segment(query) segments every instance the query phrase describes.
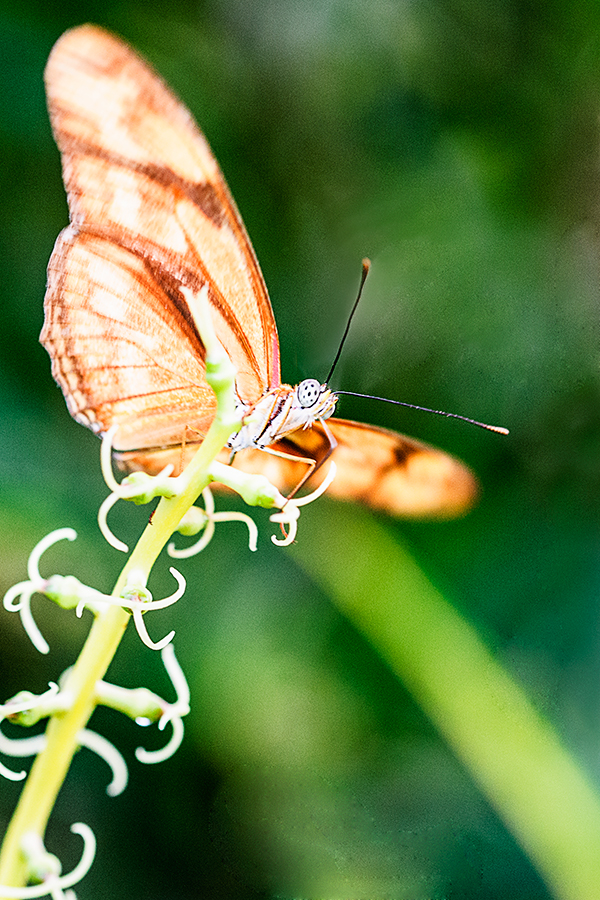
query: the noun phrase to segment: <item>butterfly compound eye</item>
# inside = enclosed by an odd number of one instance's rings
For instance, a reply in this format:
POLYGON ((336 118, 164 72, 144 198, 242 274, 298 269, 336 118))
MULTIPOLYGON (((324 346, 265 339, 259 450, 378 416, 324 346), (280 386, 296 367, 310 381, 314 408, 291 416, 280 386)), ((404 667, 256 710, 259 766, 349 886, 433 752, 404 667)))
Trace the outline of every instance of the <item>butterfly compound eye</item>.
POLYGON ((297 392, 298 402, 302 408, 308 408, 314 405, 319 399, 321 392, 321 383, 316 379, 305 379, 298 385, 297 392))

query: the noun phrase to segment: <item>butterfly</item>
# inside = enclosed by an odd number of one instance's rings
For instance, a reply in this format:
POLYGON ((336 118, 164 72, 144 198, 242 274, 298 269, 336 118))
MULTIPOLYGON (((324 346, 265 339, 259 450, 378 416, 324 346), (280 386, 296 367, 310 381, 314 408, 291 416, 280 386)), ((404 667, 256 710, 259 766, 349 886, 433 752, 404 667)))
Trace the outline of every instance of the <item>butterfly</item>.
POLYGON ((85 25, 66 32, 53 47, 44 75, 53 134, 60 150, 71 223, 60 233, 49 262, 44 324, 40 339, 52 359, 52 371, 74 419, 101 435, 116 424, 115 460, 125 471, 144 470, 153 475, 169 463, 185 467, 214 417, 216 400, 205 379, 205 351, 197 329, 197 297, 206 285, 215 331, 237 371, 236 390, 244 424, 221 456, 243 471, 263 473, 284 493, 294 490, 312 468, 311 486, 323 480, 320 463, 333 451, 338 472, 328 492, 337 498, 360 501, 394 515, 448 517, 465 512, 478 492, 473 475, 462 463, 437 449, 382 428, 332 417, 338 397, 316 379, 307 379, 295 387, 281 383, 277 329, 265 283, 245 228, 207 141, 184 106, 146 62, 122 40, 94 25, 85 25))

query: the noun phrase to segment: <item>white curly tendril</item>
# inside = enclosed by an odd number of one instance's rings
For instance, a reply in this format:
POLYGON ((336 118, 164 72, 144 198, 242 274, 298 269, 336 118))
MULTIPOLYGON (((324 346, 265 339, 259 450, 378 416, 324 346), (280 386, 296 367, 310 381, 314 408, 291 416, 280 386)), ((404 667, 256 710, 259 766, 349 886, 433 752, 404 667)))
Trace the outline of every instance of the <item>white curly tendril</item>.
MULTIPOLYGON (((142 747, 138 747, 135 752, 138 760, 143 763, 150 764, 162 762, 174 754, 183 740, 184 728, 182 718, 190 712, 190 693, 188 684, 183 671, 176 658, 173 646, 170 644, 162 649, 161 654, 162 660, 176 693, 176 699, 174 703, 165 705, 165 709, 158 723, 159 730, 163 730, 170 721, 173 731, 172 737, 161 750, 149 751, 142 747)), ((150 723, 138 718, 138 724, 144 725, 150 723)))
POLYGON ((152 649, 161 649, 172 640, 175 632, 171 632, 159 642, 152 642, 143 619, 143 614, 151 610, 162 609, 175 603, 183 596, 186 586, 185 578, 173 566, 169 570, 178 583, 177 591, 162 600, 153 600, 152 595, 146 588, 144 574, 136 570, 130 573, 126 587, 121 596, 107 595, 82 583, 73 576, 54 575, 47 579, 42 578, 39 571, 39 562, 43 553, 54 544, 63 539, 74 540, 77 535, 73 529, 63 528, 52 532, 41 540, 31 552, 28 562, 29 580, 18 583, 9 589, 4 596, 4 609, 20 613, 22 623, 31 641, 39 652, 47 654, 50 648, 36 624, 31 611, 31 597, 36 592, 46 595, 66 609, 75 608, 79 618, 87 607, 95 614, 111 605, 127 609, 132 613, 138 634, 145 645, 152 649))
MULTIPOLYGON (((101 505, 98 515, 98 521, 101 532, 110 545, 123 552, 128 552, 128 546, 114 535, 108 525, 107 518, 108 513, 119 499, 130 500, 140 503, 145 503, 158 496, 165 497, 174 497, 179 489, 178 478, 171 476, 174 468, 171 463, 155 476, 150 476, 143 472, 136 472, 129 475, 119 485, 114 476, 111 462, 112 442, 118 426, 114 425, 103 436, 101 451, 101 466, 104 479, 111 493, 101 505)), ((196 543, 187 548, 177 549, 172 541, 169 545, 167 552, 174 558, 188 558, 202 551, 213 537, 216 522, 241 521, 247 525, 249 532, 249 548, 256 551, 258 534, 257 528, 253 520, 245 514, 237 512, 224 512, 216 513, 212 493, 207 486, 202 493, 205 505, 204 510, 193 506, 184 517, 177 530, 184 534, 191 535, 203 531, 202 536, 196 543)))
POLYGON ((151 593, 146 587, 146 577, 141 570, 134 569, 129 572, 126 586, 122 593, 116 596, 102 594, 89 588, 83 590, 76 611, 77 615, 81 616, 84 608, 89 607, 89 595, 93 596, 95 603, 107 606, 116 606, 129 610, 132 614, 138 634, 143 643, 151 649, 161 649, 172 640, 175 634, 174 630, 158 642, 153 642, 149 636, 143 618, 143 614, 152 610, 163 609, 176 603, 183 595, 186 589, 186 581, 183 575, 173 566, 168 569, 178 583, 176 591, 167 597, 160 600, 154 600, 151 593))
POLYGON ((280 524, 285 534, 285 528, 289 526, 289 531, 283 539, 279 539, 273 535, 271 537, 272 542, 279 546, 289 546, 294 542, 297 532, 297 525, 300 513, 299 508, 312 502, 322 495, 329 487, 333 481, 336 475, 337 469, 335 462, 331 461, 328 472, 322 483, 311 493, 299 499, 294 498, 287 500, 281 511, 270 516, 270 521, 276 523, 280 524))
POLYGON ((38 542, 32 551, 28 560, 27 569, 29 580, 18 583, 9 589, 4 596, 3 604, 5 610, 19 612, 23 626, 33 644, 39 652, 45 654, 49 653, 49 646, 36 625, 31 612, 31 598, 34 593, 44 593, 48 585, 48 580, 41 577, 39 570, 39 563, 42 555, 52 546, 59 541, 64 539, 72 541, 78 536, 72 528, 62 528, 51 532, 38 542))
POLYGON ((71 825, 71 832, 82 837, 84 844, 81 859, 70 874, 61 875, 62 866, 57 857, 47 851, 40 836, 36 833, 30 832, 23 836, 21 849, 26 859, 31 880, 40 880, 40 884, 24 887, 16 887, 0 885, 0 895, 7 900, 28 900, 51 895, 52 900, 75 900, 75 893, 67 889, 81 881, 91 867, 96 853, 96 840, 93 832, 87 824, 81 822, 71 825))
MULTIPOLYGON (((68 708, 72 699, 69 691, 59 691, 59 686, 52 681, 48 691, 40 695, 36 695, 24 692, 0 706, 0 723, 6 718, 18 718, 17 713, 36 712, 31 722, 21 721, 22 725, 32 724, 39 719, 68 708)), ((95 752, 106 761, 112 772, 113 777, 107 788, 108 796, 117 796, 126 788, 128 778, 127 767, 121 755, 111 743, 100 735, 87 729, 81 729, 77 736, 78 744, 95 752)), ((8 738, 0 729, 0 752, 13 757, 24 757, 36 755, 44 750, 46 745, 46 734, 40 734, 25 738, 8 738)), ((25 770, 17 773, 9 769, 0 762, 0 774, 10 780, 22 780, 26 774, 25 770)))
POLYGON ((109 797, 115 797, 122 793, 128 785, 128 770, 124 758, 114 745, 107 739, 101 735, 89 729, 81 729, 77 735, 78 746, 85 747, 94 752, 107 763, 112 773, 112 779, 105 790, 109 797))
MULTIPOLYGON (((141 726, 147 726, 156 721, 161 732, 171 722, 173 733, 167 744, 159 750, 149 751, 142 747, 137 747, 136 756, 141 763, 152 764, 164 761, 174 754, 181 744, 184 734, 183 717, 190 712, 190 691, 183 671, 176 658, 173 646, 169 644, 161 650, 161 658, 175 691, 176 699, 172 704, 145 688, 127 689, 101 681, 97 685, 97 703, 125 712, 141 726)), ((23 725, 33 724, 42 718, 68 709, 72 701, 71 693, 52 681, 48 690, 39 696, 23 691, 0 707, 0 723, 8 717, 23 725), (24 713, 30 713, 29 717, 19 717, 24 713)), ((121 754, 109 740, 85 727, 78 732, 77 739, 79 746, 92 750, 106 762, 112 773, 112 779, 107 788, 107 794, 113 798, 125 790, 128 780, 127 766, 121 754)), ((46 743, 45 733, 21 739, 8 738, 0 729, 0 752, 13 757, 33 756, 44 750, 46 743)), ((22 780, 26 774, 25 770, 16 773, 0 763, 0 774, 11 780, 22 780)), ((68 669, 61 675, 60 684, 68 683, 68 674, 72 670, 68 669)))
POLYGON ((128 552, 128 546, 113 534, 108 525, 107 520, 108 513, 119 499, 133 500, 139 503, 147 503, 155 497, 174 497, 177 492, 177 478, 171 478, 174 467, 171 463, 155 476, 150 476, 142 472, 137 472, 126 477, 121 484, 114 477, 111 460, 113 439, 119 425, 114 425, 103 435, 101 449, 101 470, 106 484, 111 492, 101 505, 98 514, 98 523, 102 534, 110 545, 123 552, 128 552))
MULTIPOLYGON (((113 744, 102 736, 88 729, 81 729, 78 733, 77 738, 78 746, 90 749, 103 759, 111 769, 112 779, 106 789, 107 794, 112 797, 117 796, 125 790, 128 780, 128 773, 126 764, 122 756, 113 744)), ((45 733, 26 738, 16 739, 10 739, 0 732, 0 751, 14 757, 23 757, 37 755, 45 749, 46 743, 45 733)), ((0 774, 10 780, 22 780, 26 774, 25 769, 19 773, 13 772, 0 762, 0 774)))
POLYGON ((188 558, 201 552, 210 543, 215 531, 215 523, 219 522, 238 521, 246 524, 249 534, 249 547, 252 552, 257 550, 258 530, 256 524, 250 516, 240 512, 215 512, 214 496, 208 486, 202 492, 202 497, 204 501, 204 511, 194 505, 186 514, 180 523, 177 530, 183 534, 195 534, 202 530, 202 535, 198 541, 187 548, 177 549, 174 542, 169 543, 167 551, 172 558, 188 558))
POLYGON ((149 636, 143 618, 144 613, 150 610, 164 608, 177 602, 184 594, 186 587, 185 577, 172 566, 169 570, 178 583, 178 588, 173 594, 162 600, 153 601, 151 592, 145 587, 145 576, 141 571, 133 570, 129 573, 127 585, 121 596, 113 599, 119 605, 131 610, 136 628, 143 643, 151 649, 161 650, 172 641, 175 634, 174 629, 158 642, 153 642, 149 636))
MULTIPOLYGON (((59 685, 50 681, 48 690, 40 695, 23 692, 0 706, 0 724, 7 718, 15 717, 17 714, 35 709, 39 711, 40 717, 58 708, 56 700, 59 694, 59 685)), ((22 739, 9 739, 0 731, 0 752, 13 757, 25 757, 37 754, 44 749, 46 740, 44 734, 22 739)), ((15 772, 0 762, 0 774, 9 780, 18 781, 23 779, 26 775, 26 771, 15 772)))

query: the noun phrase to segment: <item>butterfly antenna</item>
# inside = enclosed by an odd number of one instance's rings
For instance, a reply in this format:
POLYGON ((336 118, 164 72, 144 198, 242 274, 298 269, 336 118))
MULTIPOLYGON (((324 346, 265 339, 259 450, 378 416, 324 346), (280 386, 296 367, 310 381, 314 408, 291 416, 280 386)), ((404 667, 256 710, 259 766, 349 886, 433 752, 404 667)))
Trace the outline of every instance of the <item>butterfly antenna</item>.
POLYGON ((342 337, 335 357, 325 382, 325 385, 329 383, 332 375, 338 362, 351 325, 352 320, 360 300, 365 282, 370 269, 371 263, 367 257, 362 260, 362 274, 358 294, 348 318, 345 330, 342 337))
POLYGON ((447 417, 458 419, 485 429, 491 431, 505 435, 509 434, 509 430, 501 426, 490 425, 461 415, 440 410, 435 410, 406 402, 370 395, 349 391, 339 391, 335 390, 336 395, 349 395, 367 399, 376 400, 431 413, 447 417))

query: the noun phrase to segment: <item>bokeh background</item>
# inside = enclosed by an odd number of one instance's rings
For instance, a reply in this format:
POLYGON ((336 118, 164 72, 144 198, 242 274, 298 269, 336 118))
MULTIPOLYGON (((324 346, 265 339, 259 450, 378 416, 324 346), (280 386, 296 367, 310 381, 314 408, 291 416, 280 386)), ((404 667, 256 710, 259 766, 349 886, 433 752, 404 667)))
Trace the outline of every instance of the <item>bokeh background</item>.
MULTIPOLYGON (((77 1, 0 0, 0 592, 23 578, 29 549, 49 530, 70 524, 80 533, 76 545, 56 546, 44 565, 109 591, 123 561, 99 536, 94 515, 106 491, 99 475, 97 439, 70 420, 39 340, 47 258, 68 217, 58 159, 45 112, 42 71, 52 43, 69 27, 89 20, 118 31, 146 55, 191 109, 210 141, 244 218, 269 286, 280 334, 284 380, 326 376, 356 290, 363 255, 374 265, 333 385, 445 409, 510 427, 508 438, 421 413, 345 397, 340 414, 405 431, 462 456, 481 477, 482 502, 467 518, 449 523, 404 523, 376 517, 470 623, 553 725, 595 784, 600 783, 600 320, 599 220, 600 4, 567 0, 337 0, 77 1)), ((193 702, 183 746, 174 759, 153 769, 135 763, 133 749, 160 744, 160 738, 105 710, 93 721, 131 760, 129 789, 117 800, 106 797, 107 767, 85 750, 77 755, 51 821, 47 842, 70 869, 80 850, 67 827, 83 818, 98 835, 99 857, 77 894, 82 898, 364 898, 548 900, 547 888, 474 781, 375 649, 341 614, 290 552, 272 547, 267 514, 259 512, 260 552, 249 554, 242 526, 223 526, 206 552, 181 566, 190 584, 185 600, 149 623, 156 638, 175 626, 177 651, 190 680, 193 702)), ((0 615, 0 697, 24 688, 40 691, 73 661, 90 624, 37 598, 35 613, 53 650, 43 658, 32 648, 15 615, 0 615)), ((169 692, 159 658, 129 633, 108 676, 115 682, 169 692)), ((337 540, 335 503, 325 501, 328 525, 317 538, 351 567, 362 549, 337 540)), ((113 512, 114 529, 131 541, 147 518, 140 509, 113 512)), ((19 794, 19 785, 2 783, 0 825, 3 831, 19 794)), ((172 581, 161 561, 150 585, 156 597, 172 592, 172 581)))

